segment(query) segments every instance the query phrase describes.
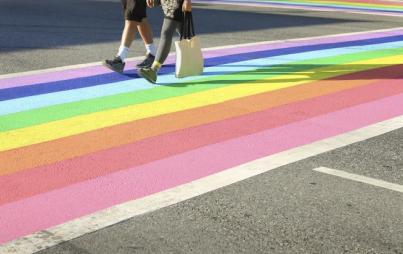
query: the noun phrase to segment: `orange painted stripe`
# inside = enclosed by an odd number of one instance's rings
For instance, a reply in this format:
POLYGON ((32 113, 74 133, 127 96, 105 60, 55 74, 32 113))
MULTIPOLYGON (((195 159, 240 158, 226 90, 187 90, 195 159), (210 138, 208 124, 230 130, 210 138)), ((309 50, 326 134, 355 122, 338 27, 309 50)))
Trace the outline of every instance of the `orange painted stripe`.
MULTIPOLYGON (((368 110, 368 105, 372 105, 379 100, 385 103, 380 103, 381 107, 389 108, 389 110, 380 110, 382 117, 390 117, 403 112, 403 86, 399 86, 400 79, 384 80, 377 83, 309 99, 233 118, 184 129, 110 149, 36 168, 0 177, 0 184, 2 191, 8 195, 0 195, 0 205, 12 202, 58 189, 81 183, 85 185, 84 181, 96 180, 97 178, 122 171, 136 171, 144 166, 169 158, 173 161, 177 161, 178 156, 185 154, 191 158, 188 154, 199 150, 203 151, 218 152, 214 144, 220 144, 246 138, 250 136, 256 136, 270 130, 275 131, 281 129, 285 130, 290 128, 298 132, 298 128, 294 129, 296 123, 309 122, 309 119, 328 119, 342 112, 350 111, 359 108, 367 108, 361 112, 365 114, 378 113, 372 112, 374 107, 368 110), (391 101, 397 109, 391 109, 391 101), (359 107, 360 103, 367 106, 359 107)), ((234 166, 234 162, 240 158, 258 159, 262 155, 262 151, 255 153, 253 158, 245 156, 246 150, 255 150, 250 147, 263 149, 269 145, 278 144, 271 147, 282 147, 284 142, 290 142, 289 137, 285 136, 279 139, 272 136, 273 144, 264 144, 255 139, 250 143, 239 142, 237 151, 229 148, 228 152, 233 153, 227 159, 217 164, 228 163, 234 166)), ((323 131, 327 132, 331 129, 345 130, 346 126, 362 121, 367 122, 373 120, 372 115, 368 115, 359 119, 352 119, 346 122, 346 114, 343 121, 333 122, 322 130, 319 126, 313 127, 317 135, 323 131)), ((211 172, 209 167, 189 174, 197 174, 201 172, 211 172)), ((305 134, 299 135, 298 139, 307 141, 305 134)), ((172 178, 182 178, 184 175, 177 175, 172 178)), ((219 158, 211 154, 211 158, 219 158)), ((136 172, 140 175, 146 172, 136 172)), ((162 178, 158 182, 167 180, 162 178)), ((189 171, 195 171, 193 167, 189 171)), ((403 73, 399 76, 403 78, 403 73)))
POLYGON ((52 141, 6 151, 0 153, 0 175, 10 174, 14 172, 49 164, 106 149, 123 145, 147 138, 160 135, 174 131, 247 114, 290 103, 366 85, 377 82, 382 79, 369 80, 364 77, 371 75, 382 77, 386 75, 390 76, 395 75, 397 69, 402 67, 397 65, 347 75, 328 80, 317 81, 312 83, 238 99, 222 103, 145 119, 101 129, 52 141))

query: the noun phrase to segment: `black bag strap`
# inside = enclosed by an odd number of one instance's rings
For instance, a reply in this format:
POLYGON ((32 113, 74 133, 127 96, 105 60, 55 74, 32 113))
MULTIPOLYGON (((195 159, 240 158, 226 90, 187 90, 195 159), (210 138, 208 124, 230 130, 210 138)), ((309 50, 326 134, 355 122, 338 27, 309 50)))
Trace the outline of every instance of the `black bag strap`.
POLYGON ((195 36, 194 23, 193 24, 192 12, 184 12, 184 19, 182 23, 181 34, 180 40, 185 39, 190 39, 195 36))

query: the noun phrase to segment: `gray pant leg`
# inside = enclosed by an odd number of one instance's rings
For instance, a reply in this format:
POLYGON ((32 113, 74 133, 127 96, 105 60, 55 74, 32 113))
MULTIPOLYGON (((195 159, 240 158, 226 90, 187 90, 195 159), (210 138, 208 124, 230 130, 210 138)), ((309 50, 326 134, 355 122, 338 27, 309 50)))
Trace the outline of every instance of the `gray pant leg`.
POLYGON ((175 30, 180 31, 182 24, 181 22, 176 21, 172 19, 164 18, 163 26, 162 27, 161 32, 161 36, 156 55, 155 61, 157 61, 162 65, 166 59, 170 51, 175 30))

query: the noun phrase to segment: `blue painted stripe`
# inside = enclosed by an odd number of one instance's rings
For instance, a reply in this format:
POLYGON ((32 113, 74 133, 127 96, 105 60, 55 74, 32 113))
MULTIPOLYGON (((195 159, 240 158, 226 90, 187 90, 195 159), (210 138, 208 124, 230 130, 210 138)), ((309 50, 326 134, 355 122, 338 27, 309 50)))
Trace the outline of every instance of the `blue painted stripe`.
MULTIPOLYGON (((0 90, 0 101, 2 101, 31 96, 69 90, 74 89, 94 86, 107 83, 121 81, 130 78, 138 78, 137 74, 129 73, 126 76, 113 73, 108 74, 98 75, 88 77, 38 84, 20 87, 8 88, 0 90)), ((304 52, 321 50, 335 48, 369 45, 399 41, 403 40, 403 35, 361 40, 333 43, 291 47, 282 49, 259 51, 231 55, 223 57, 218 57, 206 59, 206 66, 215 66, 233 62, 245 61, 245 60, 271 57, 299 53, 304 52)), ((174 65, 170 65, 163 68, 160 74, 162 75, 174 72, 174 65)))
MULTIPOLYGON (((139 90, 149 89, 155 87, 150 85, 143 79, 134 79, 136 80, 122 81, 116 83, 60 92, 16 99, 0 102, 0 115, 4 115, 43 107, 90 99, 107 96, 112 96, 118 94, 132 92, 139 90)), ((273 65, 286 64, 292 62, 333 56, 351 53, 356 53, 366 51, 375 50, 403 48, 403 41, 398 42, 361 46, 355 46, 338 49, 330 49, 318 51, 293 54, 274 57, 264 58, 238 62, 205 68, 205 72, 209 75, 213 75, 228 74, 241 71, 253 70, 262 66, 273 65)), ((178 83, 194 81, 202 77, 190 77, 185 79, 177 80, 173 74, 161 76, 159 81, 168 84, 176 82, 178 83)))

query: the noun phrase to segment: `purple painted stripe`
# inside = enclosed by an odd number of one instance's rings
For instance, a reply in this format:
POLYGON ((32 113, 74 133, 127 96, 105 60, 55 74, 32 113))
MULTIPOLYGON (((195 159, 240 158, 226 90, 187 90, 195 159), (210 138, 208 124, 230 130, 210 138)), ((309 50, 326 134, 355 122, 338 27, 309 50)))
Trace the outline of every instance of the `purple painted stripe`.
MULTIPOLYGON (((307 46, 292 46, 279 49, 260 51, 254 51, 245 53, 228 55, 223 57, 205 58, 205 66, 218 66, 223 64, 234 63, 254 59, 278 56, 287 57, 287 55, 305 52, 311 52, 314 57, 321 55, 319 51, 318 54, 311 51, 315 51, 348 47, 351 49, 346 51, 352 52, 353 47, 365 46, 367 50, 371 50, 372 45, 379 49, 384 43, 393 42, 399 42, 403 40, 403 35, 392 36, 373 39, 359 40, 343 42, 311 45, 307 46)), ((137 74, 118 75, 114 73, 110 73, 108 74, 98 75, 87 77, 60 81, 26 86, 3 89, 0 89, 0 99, 1 101, 50 93, 61 91, 65 91, 74 89, 99 85, 110 86, 115 84, 107 84, 131 79, 128 75, 130 75, 134 78, 138 78, 137 74)), ((166 67, 162 69, 160 74, 162 75, 174 72, 175 66, 173 65, 166 65, 166 67)), ((269 63, 267 59, 265 63, 269 63)))
MULTIPOLYGON (((204 58, 210 58, 242 53, 257 51, 286 48, 292 46, 302 46, 322 44, 368 39, 372 39, 398 35, 403 35, 403 27, 389 31, 364 33, 352 35, 333 35, 321 38, 312 38, 296 40, 288 40, 257 45, 244 46, 233 48, 204 50, 204 58)), ((110 73, 111 72, 102 66, 97 65, 88 67, 58 71, 47 73, 35 74, 27 76, 0 79, 0 89, 16 87, 65 80, 110 73)), ((172 55, 167 59, 167 64, 170 64, 174 63, 174 55, 172 55)), ((134 61, 130 61, 129 64, 132 65, 134 61)))

